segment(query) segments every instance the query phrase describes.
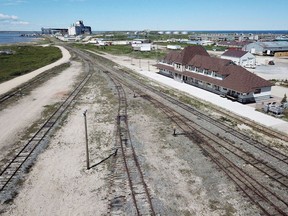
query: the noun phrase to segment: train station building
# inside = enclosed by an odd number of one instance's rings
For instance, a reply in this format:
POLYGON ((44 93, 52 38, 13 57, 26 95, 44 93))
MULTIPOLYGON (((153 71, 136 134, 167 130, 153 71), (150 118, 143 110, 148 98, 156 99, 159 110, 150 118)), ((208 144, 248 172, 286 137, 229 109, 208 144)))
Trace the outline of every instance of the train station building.
POLYGON ((159 70, 160 74, 170 77, 180 82, 183 82, 209 91, 239 102, 244 103, 258 102, 259 101, 269 99, 271 96, 271 88, 273 84, 266 80, 250 72, 244 68, 235 64, 234 62, 230 60, 211 57, 205 49, 204 47, 197 45, 195 46, 189 46, 180 51, 172 51, 165 56, 156 66, 159 70))

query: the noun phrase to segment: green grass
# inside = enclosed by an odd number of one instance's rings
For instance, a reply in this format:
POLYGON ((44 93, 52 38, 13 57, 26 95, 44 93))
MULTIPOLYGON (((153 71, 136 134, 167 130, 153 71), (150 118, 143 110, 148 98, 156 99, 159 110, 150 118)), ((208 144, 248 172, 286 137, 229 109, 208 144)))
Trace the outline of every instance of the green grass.
POLYGON ((15 53, 11 55, 0 55, 0 83, 21 75, 25 74, 42 67, 56 61, 62 57, 62 54, 59 48, 53 47, 29 46, 0 46, 0 50, 13 50, 15 53))
POLYGON ((159 59, 163 58, 166 54, 166 52, 161 51, 157 50, 153 50, 149 52, 147 52, 133 51, 131 45, 122 45, 102 46, 97 46, 89 44, 74 44, 75 47, 82 49, 87 49, 96 52, 102 52, 111 54, 116 55, 125 55, 129 57, 145 59, 159 59))
MULTIPOLYGON (((193 46, 193 44, 190 44, 178 42, 157 42, 156 44, 163 46, 172 45, 178 45, 182 47, 183 48, 187 47, 188 46, 193 46)), ((226 47, 212 45, 208 45, 210 46, 205 46, 203 47, 207 50, 213 51, 212 50, 220 51, 224 51, 228 48, 226 47)))

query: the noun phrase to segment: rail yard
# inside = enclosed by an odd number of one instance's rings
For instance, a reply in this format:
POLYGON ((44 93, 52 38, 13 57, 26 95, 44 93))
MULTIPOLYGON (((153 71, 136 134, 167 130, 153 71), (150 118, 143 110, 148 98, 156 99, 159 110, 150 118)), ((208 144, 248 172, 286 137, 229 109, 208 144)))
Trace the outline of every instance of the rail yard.
MULTIPOLYGON (((42 213, 49 215, 56 213, 82 215, 235 215, 288 215, 288 139, 286 135, 275 131, 271 131, 247 120, 243 121, 238 117, 229 116, 217 109, 208 107, 182 93, 160 85, 129 70, 121 68, 107 59, 94 54, 67 46, 75 62, 82 64, 81 73, 74 81, 73 86, 56 104, 54 109, 42 117, 33 130, 15 146, 6 147, 0 162, 0 199, 1 203, 0 212, 4 215, 32 213, 38 215, 42 213), (90 169, 86 169, 85 162, 83 122, 82 111, 87 110, 89 138, 90 169), (36 200, 32 197, 37 193, 42 199, 36 200)), ((27 97, 15 90, 1 98, 1 112, 17 103, 20 97, 27 97)), ((34 85, 24 85, 33 88, 34 85)))

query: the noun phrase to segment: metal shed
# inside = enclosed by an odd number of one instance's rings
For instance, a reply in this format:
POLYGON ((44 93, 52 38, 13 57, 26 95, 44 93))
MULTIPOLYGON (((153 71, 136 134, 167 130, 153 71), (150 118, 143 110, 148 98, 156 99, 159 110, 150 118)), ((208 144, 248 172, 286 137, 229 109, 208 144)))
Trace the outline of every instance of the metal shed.
POLYGON ((253 54, 262 55, 267 55, 274 56, 275 53, 280 52, 287 52, 288 50, 288 42, 286 41, 272 41, 268 42, 256 42, 245 45, 243 48, 244 51, 247 51, 253 54))

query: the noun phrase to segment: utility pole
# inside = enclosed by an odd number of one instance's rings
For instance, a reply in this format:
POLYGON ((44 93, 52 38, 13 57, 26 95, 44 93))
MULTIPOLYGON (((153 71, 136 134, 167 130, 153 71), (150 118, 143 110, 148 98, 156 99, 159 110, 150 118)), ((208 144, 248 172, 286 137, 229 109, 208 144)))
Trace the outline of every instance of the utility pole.
POLYGON ((85 132, 86 149, 86 158, 87 170, 91 169, 90 168, 89 161, 89 154, 88 143, 88 139, 87 124, 87 120, 86 116, 87 110, 85 110, 83 114, 84 118, 85 132))
POLYGON ((174 136, 178 135, 176 133, 176 127, 177 126, 173 125, 173 136, 174 136))
POLYGON ((149 65, 150 62, 148 60, 148 71, 150 71, 150 63, 149 65))

